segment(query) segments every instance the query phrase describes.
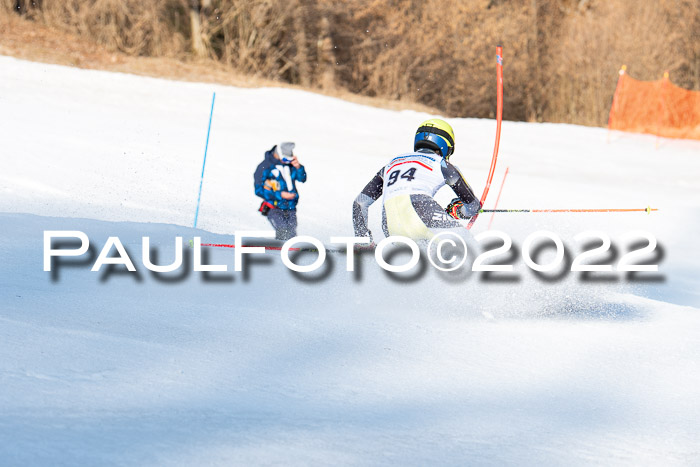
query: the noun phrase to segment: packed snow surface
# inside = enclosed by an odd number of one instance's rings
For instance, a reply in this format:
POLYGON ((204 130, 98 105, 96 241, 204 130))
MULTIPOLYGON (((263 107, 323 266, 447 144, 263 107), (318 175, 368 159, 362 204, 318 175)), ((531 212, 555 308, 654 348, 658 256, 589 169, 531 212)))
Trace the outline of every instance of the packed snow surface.
MULTIPOLYGON (((329 243, 330 236, 352 236, 351 205, 356 194, 390 157, 411 149, 413 131, 428 114, 366 107, 298 90, 273 88, 249 89, 162 80, 27 62, 0 56, 0 232, 0 465, 456 464, 461 465, 696 465, 700 456, 700 250, 700 144, 568 125, 504 122, 499 163, 486 207, 493 207, 506 166, 510 168, 498 207, 510 208, 660 208, 652 214, 497 214, 492 227, 514 238, 513 274, 440 273, 430 267, 396 277, 382 271, 369 253, 360 256, 355 273, 345 271, 345 257, 331 252, 322 270, 306 274, 289 272, 274 250, 250 263, 246 272, 234 272, 231 248, 205 248, 207 263, 229 265, 228 272, 192 273, 192 251, 185 247, 185 266, 172 274, 153 274, 142 266, 141 240, 148 235, 161 265, 175 257, 175 236, 230 245, 235 231, 270 229, 253 193, 253 172, 266 150, 281 140, 295 140, 299 159, 307 167, 308 183, 300 185, 299 232, 329 243), (542 229, 557 233, 575 257, 581 250, 573 236, 588 230, 605 231, 617 252, 598 258, 613 265, 628 249, 622 234, 639 230, 655 235, 659 246, 646 260, 660 264, 658 273, 562 273, 538 275, 524 265, 518 251, 527 235, 542 229), (60 259, 51 273, 43 271, 43 233, 47 230, 80 230, 89 236, 92 249, 81 258, 60 259), (118 267, 89 271, 109 236, 119 236, 139 272, 118 267), (192 228, 213 91, 216 97, 197 231, 192 228)), ((493 120, 451 119, 456 135, 455 162, 478 194, 484 189, 496 128, 493 120)), ((381 239, 379 205, 370 209, 372 230, 381 239)), ((491 217, 483 214, 472 232, 486 232, 491 217)), ((444 205, 452 196, 446 187, 437 196, 444 205)))

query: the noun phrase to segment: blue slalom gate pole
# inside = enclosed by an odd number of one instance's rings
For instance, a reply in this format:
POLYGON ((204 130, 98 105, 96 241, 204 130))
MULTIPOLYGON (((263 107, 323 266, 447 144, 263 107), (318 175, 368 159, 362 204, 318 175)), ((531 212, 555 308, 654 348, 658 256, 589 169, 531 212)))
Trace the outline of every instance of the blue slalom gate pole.
POLYGON ((200 181, 199 191, 194 221, 194 228, 197 228, 198 215, 200 204, 203 182, 204 173, 205 169, 207 153, 212 119, 215 100, 215 91, 213 94, 211 107, 208 127, 206 140, 202 170, 200 181))

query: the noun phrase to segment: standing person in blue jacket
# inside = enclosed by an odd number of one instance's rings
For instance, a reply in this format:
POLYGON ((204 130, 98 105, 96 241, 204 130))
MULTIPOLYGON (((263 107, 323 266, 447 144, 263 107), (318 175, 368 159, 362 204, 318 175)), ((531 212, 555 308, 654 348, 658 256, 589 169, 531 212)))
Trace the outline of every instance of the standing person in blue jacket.
POLYGON ((266 216, 276 231, 276 240, 288 240, 296 235, 297 223, 296 208, 299 198, 295 182, 305 183, 307 177, 304 166, 300 164, 293 152, 296 143, 290 142, 281 142, 266 152, 264 161, 259 164, 254 174, 255 194, 263 199, 259 211, 266 216))

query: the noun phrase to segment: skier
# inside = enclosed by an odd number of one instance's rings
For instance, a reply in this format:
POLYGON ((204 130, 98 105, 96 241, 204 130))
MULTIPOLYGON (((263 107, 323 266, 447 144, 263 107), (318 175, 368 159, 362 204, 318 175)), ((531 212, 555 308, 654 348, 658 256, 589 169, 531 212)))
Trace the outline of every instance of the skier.
POLYGON ((353 204, 353 224, 356 236, 373 238, 368 226, 368 208, 383 194, 382 226, 385 236, 396 235, 404 236, 417 240, 430 240, 441 229, 464 228, 454 219, 469 219, 478 212, 482 205, 457 168, 448 161, 454 150, 454 133, 452 127, 442 119, 431 119, 422 123, 417 130, 414 139, 414 152, 403 154, 393 158, 386 166, 382 167, 356 198, 353 204), (444 210, 435 200, 434 196, 445 184, 449 185, 457 196, 444 210))
POLYGON ((255 194, 263 199, 259 211, 266 216, 276 231, 276 239, 285 241, 296 236, 297 222, 296 208, 299 198, 295 182, 305 183, 307 176, 304 166, 300 164, 293 152, 296 143, 290 142, 283 142, 274 146, 265 153, 265 159, 258 166, 254 175, 255 194))

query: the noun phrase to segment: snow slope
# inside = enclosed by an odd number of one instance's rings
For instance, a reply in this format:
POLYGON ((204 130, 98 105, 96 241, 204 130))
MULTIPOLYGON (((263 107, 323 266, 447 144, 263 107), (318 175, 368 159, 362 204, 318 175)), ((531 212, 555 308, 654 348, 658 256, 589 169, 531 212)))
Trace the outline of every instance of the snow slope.
MULTIPOLYGON (((700 456, 700 328, 698 281, 699 252, 694 237, 700 226, 700 143, 647 137, 607 133, 600 129, 550 124, 504 123, 500 162, 488 204, 493 204, 506 165, 511 169, 499 206, 511 208, 659 207, 656 214, 505 214, 496 216, 493 227, 509 233, 517 243, 534 230, 551 229, 567 240, 586 229, 605 230, 615 239, 623 232, 639 228, 655 234, 663 251, 660 272, 653 281, 583 280, 572 272, 552 281, 539 278, 516 260, 516 281, 492 281, 476 274, 444 276, 431 269, 402 281, 387 275, 365 254, 357 274, 344 272, 344 258, 331 255, 326 271, 308 276, 291 274, 273 253, 253 264, 248 273, 152 275, 139 264, 141 236, 149 235, 163 262, 172 259, 175 235, 230 244, 233 231, 268 229, 252 191, 252 173, 265 150, 281 139, 293 139, 310 178, 301 188, 300 232, 327 241, 331 235, 351 235, 350 208, 353 197, 393 153, 410 150, 412 131, 428 115, 371 108, 290 89, 246 89, 169 81, 25 62, 0 56, 0 127, 3 135, 0 180, 0 434, 0 463, 5 465, 146 464, 344 464, 693 465, 700 456), (89 260, 67 265, 53 275, 42 270, 42 231, 83 230, 91 237, 93 258, 109 236, 119 236, 138 266, 139 275, 116 270, 92 274, 89 260), (212 90, 217 94, 198 230, 191 230, 212 90)), ((457 149, 453 160, 481 193, 491 155, 494 121, 455 118, 457 149)), ((209 261, 233 265, 230 249, 209 249, 209 261)), ((370 212, 377 235, 379 211, 374 205, 370 212)), ((474 232, 485 231, 489 216, 482 216, 474 232)), ((451 193, 443 189, 438 198, 447 202, 451 193)))

